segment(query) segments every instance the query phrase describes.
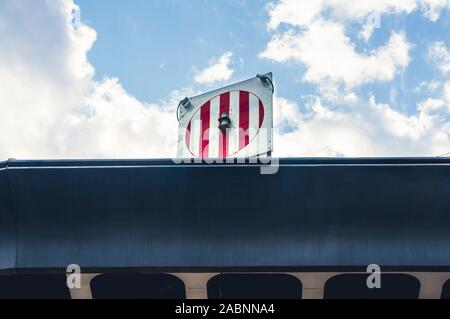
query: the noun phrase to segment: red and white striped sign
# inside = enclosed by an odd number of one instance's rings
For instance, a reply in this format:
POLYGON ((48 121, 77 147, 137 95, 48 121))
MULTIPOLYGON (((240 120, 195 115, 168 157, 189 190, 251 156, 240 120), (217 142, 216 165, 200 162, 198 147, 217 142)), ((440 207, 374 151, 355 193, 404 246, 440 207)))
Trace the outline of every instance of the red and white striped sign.
POLYGON ((188 150, 194 157, 205 158, 223 158, 232 156, 251 144, 257 135, 263 124, 265 112, 263 102, 254 94, 244 90, 232 90, 221 94, 214 97, 202 105, 191 117, 187 125, 185 135, 185 142, 188 150), (228 113, 231 120, 231 128, 223 132, 219 128, 219 118, 222 113, 228 113))

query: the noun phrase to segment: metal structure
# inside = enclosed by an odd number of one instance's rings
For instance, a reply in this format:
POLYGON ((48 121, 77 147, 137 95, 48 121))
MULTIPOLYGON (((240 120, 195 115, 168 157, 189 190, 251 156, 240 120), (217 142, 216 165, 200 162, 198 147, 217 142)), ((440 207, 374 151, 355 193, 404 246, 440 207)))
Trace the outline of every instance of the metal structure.
POLYGON ((94 270, 141 267, 149 269, 184 270, 270 269, 303 269, 361 267, 374 263, 393 268, 450 268, 450 160, 445 158, 415 159, 281 159, 278 174, 260 175, 259 164, 175 164, 170 160, 110 161, 7 161, 0 165, 0 269, 30 269, 63 268, 72 263, 94 270))
MULTIPOLYGON (((284 273, 296 278, 302 282, 302 298, 322 298, 330 295, 325 286, 339 275, 365 271, 367 264, 380 263, 384 273, 402 273, 420 281, 420 298, 437 298, 448 295, 450 274, 450 160, 446 158, 315 159, 281 159, 278 174, 260 175, 260 163, 224 164, 208 165, 204 163, 176 164, 168 160, 69 161, 24 161, 12 160, 0 163, 0 291, 2 282, 24 282, 24 275, 9 279, 8 274, 33 274, 64 273, 67 265, 75 263, 82 267, 82 288, 70 290, 71 298, 92 298, 90 283, 99 273, 122 272, 170 273, 184 282, 186 298, 207 298, 209 282, 221 273, 284 273)), ((54 296, 50 291, 44 290, 38 296, 54 296)), ((417 283, 407 296, 417 295, 417 283)), ((33 277, 41 281, 48 277, 33 277)), ((59 279, 59 287, 65 284, 59 279)))
POLYGON ((177 114, 179 121, 178 150, 178 158, 216 158, 261 156, 270 154, 272 150, 272 129, 273 125, 272 110, 272 98, 274 90, 271 73, 259 75, 254 78, 190 98, 186 98, 180 102, 177 114))

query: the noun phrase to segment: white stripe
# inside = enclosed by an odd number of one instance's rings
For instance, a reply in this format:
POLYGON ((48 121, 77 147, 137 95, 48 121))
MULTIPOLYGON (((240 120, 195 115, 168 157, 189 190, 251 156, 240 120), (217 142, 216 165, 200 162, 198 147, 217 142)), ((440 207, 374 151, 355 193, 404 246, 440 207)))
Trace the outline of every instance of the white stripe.
POLYGON ((231 155, 235 153, 239 150, 239 91, 230 91, 230 110, 231 128, 228 137, 228 154, 231 155))
POLYGON ((249 139, 250 143, 247 148, 246 156, 249 157, 258 155, 258 136, 256 136, 259 126, 259 98, 251 93, 249 96, 249 139))
POLYGON ((201 127, 200 116, 200 110, 198 110, 194 115, 191 121, 190 149, 192 153, 193 154, 198 157, 199 155, 199 147, 200 131, 201 127))
POLYGON ((213 158, 217 158, 219 155, 219 135, 218 122, 220 107, 220 95, 211 100, 210 107, 210 115, 209 136, 209 140, 208 157, 213 158))
POLYGON ((187 122, 186 126, 182 125, 179 126, 178 134, 177 149, 177 156, 180 157, 184 157, 189 156, 189 153, 187 149, 186 137, 187 131, 187 127, 188 123, 187 122))

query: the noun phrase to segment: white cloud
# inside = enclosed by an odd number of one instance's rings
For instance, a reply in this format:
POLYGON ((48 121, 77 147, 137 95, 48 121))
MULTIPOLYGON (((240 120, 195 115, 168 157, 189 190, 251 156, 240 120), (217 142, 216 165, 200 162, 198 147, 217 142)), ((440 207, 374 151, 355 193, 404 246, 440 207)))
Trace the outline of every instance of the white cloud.
POLYGON ((270 17, 270 19, 268 23, 268 27, 273 30, 277 28, 280 24, 284 23, 292 25, 302 26, 310 24, 317 16, 321 14, 324 6, 324 0, 310 1, 282 0, 275 4, 271 2, 268 6, 268 10, 270 17))
POLYGON ((202 84, 212 84, 221 81, 225 81, 230 79, 234 72, 234 70, 230 68, 230 65, 233 54, 232 52, 226 52, 218 59, 213 59, 209 62, 209 66, 195 75, 194 79, 197 83, 202 84))
MULTIPOLYGON (((96 31, 84 24, 73 26, 73 11, 78 7, 71 1, 2 0, 0 6, 0 133, 3 138, 0 143, 0 158, 14 157, 21 158, 154 157, 175 156, 177 128, 174 110, 181 97, 193 95, 191 90, 175 91, 165 100, 155 103, 145 103, 128 94, 116 78, 106 78, 99 82, 93 79, 94 69, 87 59, 87 54, 96 40, 96 31)), ((332 107, 315 97, 306 105, 307 111, 301 113, 297 104, 277 97, 274 104, 275 140, 275 154, 281 156, 346 156, 433 155, 442 154, 450 150, 449 135, 450 82, 435 87, 438 96, 421 101, 416 114, 406 115, 387 105, 377 103, 375 98, 365 101, 350 91, 333 93, 347 106, 332 107)), ((335 21, 325 21, 318 17, 322 11, 313 8, 299 19, 295 14, 287 18, 278 13, 271 18, 272 27, 276 28, 281 23, 301 24, 302 30, 295 29, 275 36, 265 52, 268 58, 281 61, 294 60, 307 66, 305 80, 317 83, 333 92, 340 83, 350 87, 373 81, 388 81, 409 62, 409 45, 402 33, 393 33, 386 44, 371 52, 358 54, 339 21, 348 15, 362 17, 358 2, 353 1, 355 13, 334 9, 335 21), (333 56, 319 51, 324 47, 317 38, 332 37, 325 51, 335 51, 333 56), (320 65, 314 54, 326 60, 324 66, 320 65), (303 24, 305 20, 313 23, 306 29, 303 24)), ((233 55, 229 51, 198 75, 200 84, 229 79, 234 71, 228 66, 233 55)), ((410 11, 403 3, 389 10, 410 11)), ((290 12, 286 7, 284 15, 290 12)))
POLYGON ((447 109, 450 116, 450 81, 448 81, 441 84, 440 96, 431 97, 423 101, 419 104, 419 109, 422 110, 436 110, 447 109))
MULTIPOLYGON (((368 42, 372 35, 375 29, 376 27, 377 29, 377 22, 369 22, 362 26, 362 28, 359 33, 359 37, 363 39, 366 42, 368 42)), ((377 17, 374 19, 378 19, 377 17)))
POLYGON ((144 104, 128 94, 119 83, 117 79, 107 78, 100 82, 95 82, 91 92, 85 99, 84 110, 69 114, 64 118, 64 128, 60 128, 59 134, 63 136, 62 143, 58 144, 58 148, 64 156, 101 157, 107 156, 112 157, 141 158, 149 157, 174 156, 174 149, 176 141, 177 123, 175 116, 175 107, 181 98, 192 93, 191 91, 178 92, 174 91, 168 101, 155 104, 144 104))
POLYGON ((424 16, 433 21, 437 20, 443 10, 450 7, 450 0, 360 0, 356 1, 352 0, 320 0, 310 1, 288 0, 282 0, 268 4, 268 11, 270 18, 268 24, 269 29, 273 30, 283 23, 295 26, 306 27, 319 18, 322 18, 325 13, 331 21, 345 22, 352 21, 364 22, 364 20, 369 19, 375 14, 379 15, 394 14, 408 14, 419 9, 423 12, 424 16))
POLYGON ((446 102, 448 107, 450 112, 450 81, 445 83, 443 91, 443 97, 446 102))
POLYGON ((410 46, 403 33, 393 33, 387 43, 383 46, 366 54, 356 52, 355 46, 345 34, 344 28, 341 24, 322 20, 318 20, 311 24, 307 30, 303 31, 290 30, 284 33, 275 35, 261 54, 260 57, 279 62, 285 62, 289 60, 297 61, 304 65, 306 69, 303 80, 317 84, 336 83, 344 83, 348 88, 375 81, 387 81, 392 80, 397 72, 409 64, 409 52, 410 46))
MULTIPOLYGON (((323 7, 334 2, 322 0, 314 4, 295 1, 283 1, 268 7, 271 18, 268 24, 269 29, 275 30, 281 22, 288 25, 287 31, 276 32, 260 57, 279 62, 293 61, 302 65, 305 69, 303 80, 315 84, 322 97, 312 97, 302 111, 296 103, 276 96, 274 103, 275 147, 274 154, 278 156, 434 156, 448 152, 450 148, 450 82, 431 81, 420 86, 419 91, 426 89, 427 93, 437 95, 419 102, 416 111, 409 115, 402 113, 390 105, 377 102, 373 95, 367 101, 352 92, 352 88, 367 83, 377 81, 389 81, 409 63, 409 53, 411 46, 402 32, 393 32, 387 42, 377 49, 363 53, 358 53, 350 38, 346 36, 344 24, 349 20, 363 20, 371 11, 370 5, 358 8, 359 2, 355 2, 356 6, 352 7, 345 1, 338 1, 340 7, 330 7, 325 20, 323 7), (329 102, 324 104, 323 98, 329 102), (303 8, 304 12, 297 14, 303 8), (338 15, 338 8, 342 14, 338 15)), ((447 73, 448 51, 441 43, 435 43, 429 50, 430 57, 435 61, 443 73, 447 73)), ((424 2, 399 2, 403 7, 394 7, 384 11, 410 13, 420 6, 425 7, 424 2)), ((372 30, 366 30, 365 41, 369 38, 372 30)))
POLYGON ((175 156, 177 128, 174 110, 180 97, 193 92, 173 92, 166 102, 151 104, 141 102, 127 93, 116 79, 106 78, 100 82, 93 80, 94 69, 87 59, 87 54, 96 39, 96 32, 90 27, 84 24, 74 24, 74 14, 78 8, 71 0, 38 1, 33 0, 5 0, 0 2, 0 131, 2 138, 0 145, 0 158, 16 157, 21 158, 54 158, 71 157, 75 158, 100 157, 152 157, 175 156))
POLYGON ((259 56, 277 62, 295 61, 307 70, 302 80, 319 85, 319 90, 325 92, 324 96, 332 96, 342 83, 347 91, 353 87, 377 81, 383 82, 392 80, 397 73, 409 64, 409 53, 411 46, 402 32, 397 31, 392 33, 390 39, 376 50, 368 51, 363 49, 357 51, 356 46, 346 34, 346 26, 350 23, 355 23, 360 25, 359 37, 367 42, 377 28, 382 27, 381 15, 390 15, 409 14, 420 9, 426 18, 436 21, 444 9, 450 8, 450 0, 331 0, 302 1, 294 0, 280 0, 267 6, 269 17, 267 25, 273 36, 266 48, 259 56), (284 24, 284 28, 279 27, 284 24))
POLYGON ((448 9, 446 10, 450 10, 450 0, 418 0, 422 10, 425 16, 429 19, 434 22, 438 20, 443 10, 448 9))
POLYGON ((450 53, 446 47, 443 42, 434 42, 429 48, 428 53, 430 57, 434 62, 442 73, 442 74, 447 75, 450 71, 450 53))
POLYGON ((419 106, 419 111, 415 115, 407 116, 397 111, 388 105, 377 103, 373 96, 367 101, 359 101, 337 108, 324 105, 318 97, 312 99, 306 106, 307 111, 300 113, 298 105, 285 99, 276 97, 274 104, 275 141, 274 148, 274 155, 279 156, 435 156, 449 151, 450 147, 450 131, 449 114, 439 101, 438 106, 431 106, 431 101, 425 102, 419 106))

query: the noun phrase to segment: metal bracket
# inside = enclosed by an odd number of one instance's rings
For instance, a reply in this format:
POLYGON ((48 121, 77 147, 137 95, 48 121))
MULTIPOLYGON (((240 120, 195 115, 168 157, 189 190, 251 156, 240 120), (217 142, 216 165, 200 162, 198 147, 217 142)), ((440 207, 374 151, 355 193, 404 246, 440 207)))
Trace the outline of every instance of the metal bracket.
POLYGON ((187 97, 184 98, 184 99, 179 102, 176 113, 178 122, 180 119, 180 106, 183 106, 184 109, 186 109, 192 105, 192 104, 189 98, 187 97))
POLYGON ((273 94, 274 92, 274 85, 272 81, 269 77, 265 75, 257 74, 257 76, 264 84, 269 85, 271 86, 272 92, 273 94))

